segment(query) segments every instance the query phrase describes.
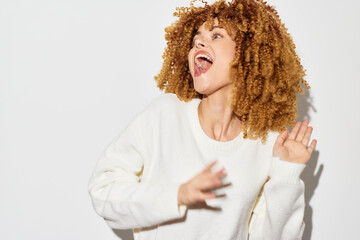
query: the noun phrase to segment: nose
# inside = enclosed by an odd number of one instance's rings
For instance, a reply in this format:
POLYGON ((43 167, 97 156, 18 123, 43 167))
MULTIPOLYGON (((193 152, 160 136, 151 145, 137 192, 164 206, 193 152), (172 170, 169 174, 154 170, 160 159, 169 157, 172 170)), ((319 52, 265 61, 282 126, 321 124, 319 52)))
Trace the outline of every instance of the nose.
POLYGON ((195 46, 198 48, 205 47, 205 41, 200 38, 197 38, 195 41, 195 46))

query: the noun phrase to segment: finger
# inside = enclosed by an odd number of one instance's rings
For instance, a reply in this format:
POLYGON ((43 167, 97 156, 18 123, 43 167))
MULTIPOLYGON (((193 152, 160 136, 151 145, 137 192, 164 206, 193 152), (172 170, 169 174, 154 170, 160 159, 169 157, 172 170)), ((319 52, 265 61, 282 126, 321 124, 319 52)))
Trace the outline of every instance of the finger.
POLYGON ((317 143, 317 140, 315 139, 313 140, 312 141, 310 145, 307 150, 308 150, 309 154, 310 153, 311 155, 314 150, 317 143))
POLYGON ((207 172, 211 172, 211 168, 217 164, 218 162, 218 160, 215 160, 213 161, 204 168, 202 172, 204 173, 207 172))
POLYGON ((295 138, 298 132, 301 125, 301 122, 297 122, 294 127, 291 131, 289 136, 288 139, 295 140, 295 138))
POLYGON ((216 178, 220 180, 221 182, 221 179, 227 175, 227 173, 224 167, 221 168, 221 169, 213 173, 212 172, 210 178, 216 178))
POLYGON ((212 192, 200 192, 198 196, 198 198, 200 201, 204 201, 208 199, 212 199, 216 198, 216 194, 212 192))
POLYGON ((308 127, 306 131, 305 135, 302 141, 302 145, 303 144, 306 146, 308 146, 310 139, 313 128, 312 127, 308 127))
POLYGON ((211 173, 211 175, 217 176, 221 176, 222 174, 226 173, 226 171, 224 167, 222 166, 219 170, 215 170, 217 171, 211 173))
POLYGON ((302 123, 296 138, 296 141, 301 142, 302 142, 303 139, 305 135, 309 122, 308 120, 304 120, 306 121, 302 121, 304 122, 302 123))
POLYGON ((209 180, 208 178, 208 180, 200 182, 198 184, 196 188, 201 191, 206 191, 219 187, 221 185, 221 181, 217 179, 211 179, 209 180))
POLYGON ((284 140, 285 141, 288 134, 288 130, 287 129, 280 134, 278 136, 275 142, 274 147, 282 146, 284 144, 284 140))
POLYGON ((211 184, 209 185, 213 188, 214 187, 216 187, 222 184, 221 176, 224 174, 224 168, 222 168, 222 169, 216 172, 211 174, 208 176, 208 180, 211 184))
POLYGON ((197 188, 204 191, 205 190, 207 190, 215 188, 221 185, 222 183, 221 179, 220 177, 223 171, 224 170, 222 170, 217 171, 217 172, 209 174, 204 173, 197 178, 196 185, 197 188))
POLYGON ((223 167, 219 172, 218 174, 220 178, 225 178, 223 177, 227 176, 227 172, 225 168, 223 167))

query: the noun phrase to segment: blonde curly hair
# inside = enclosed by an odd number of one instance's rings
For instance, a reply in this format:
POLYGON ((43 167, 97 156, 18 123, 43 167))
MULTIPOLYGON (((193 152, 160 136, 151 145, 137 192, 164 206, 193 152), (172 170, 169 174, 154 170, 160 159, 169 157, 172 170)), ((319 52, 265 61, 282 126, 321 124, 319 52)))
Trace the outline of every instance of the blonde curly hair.
POLYGON ((231 107, 241 122, 244 138, 256 139, 261 137, 262 143, 266 141, 269 131, 281 132, 285 130, 287 126, 293 126, 297 117, 297 100, 296 93, 305 93, 300 84, 304 84, 306 88, 310 89, 308 83, 304 80, 305 72, 295 51, 295 46, 286 28, 279 18, 277 11, 262 0, 234 0, 228 4, 225 0, 218 1, 211 5, 202 0, 203 6, 197 7, 193 4, 197 0, 190 2, 190 7, 179 7, 174 14, 179 19, 165 29, 165 37, 167 44, 163 57, 164 62, 161 71, 155 78, 158 88, 168 93, 175 93, 180 100, 187 102, 194 98, 202 99, 202 95, 195 91, 188 63, 188 55, 195 32, 204 22, 207 29, 211 29, 214 23, 214 19, 217 18, 219 27, 224 28, 236 43, 236 52, 234 61, 230 63, 231 77, 233 83, 231 103, 231 107))

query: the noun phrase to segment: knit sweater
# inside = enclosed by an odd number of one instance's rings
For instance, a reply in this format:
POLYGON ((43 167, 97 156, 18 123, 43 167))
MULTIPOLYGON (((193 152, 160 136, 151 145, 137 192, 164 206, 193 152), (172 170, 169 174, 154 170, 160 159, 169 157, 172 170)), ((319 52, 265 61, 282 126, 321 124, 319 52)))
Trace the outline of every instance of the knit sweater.
POLYGON ((102 153, 89 182, 89 191, 95 211, 114 229, 133 229, 135 240, 248 240, 301 240, 305 225, 303 219, 305 205, 304 198, 304 183, 299 177, 306 165, 289 162, 272 156, 272 149, 278 133, 270 132, 265 145, 259 140, 244 139, 242 133, 232 140, 223 142, 212 139, 203 130, 198 119, 198 107, 201 100, 196 98, 188 102, 180 101, 175 94, 162 94, 151 102, 111 143, 102 153), (219 197, 202 203, 190 206, 178 206, 178 193, 179 187, 204 169, 215 158, 219 162, 218 167, 224 166, 227 173, 223 187, 216 190, 219 197))

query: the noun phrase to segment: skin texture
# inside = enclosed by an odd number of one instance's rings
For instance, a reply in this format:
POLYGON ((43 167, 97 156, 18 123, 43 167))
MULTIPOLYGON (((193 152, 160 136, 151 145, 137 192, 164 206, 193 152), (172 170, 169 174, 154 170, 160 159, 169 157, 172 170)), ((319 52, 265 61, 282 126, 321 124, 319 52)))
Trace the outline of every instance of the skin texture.
POLYGON ((208 95, 221 94, 225 92, 229 95, 231 87, 232 83, 229 65, 235 58, 235 48, 236 44, 230 37, 225 29, 218 26, 218 21, 216 18, 212 29, 206 29, 205 24, 201 25, 193 39, 193 46, 188 54, 188 61, 190 72, 194 83, 195 91, 204 95, 208 95), (197 77, 194 76, 194 69, 195 65, 194 61, 194 57, 198 51, 206 51, 211 55, 214 61, 210 69, 205 73, 197 77))
POLYGON ((180 186, 178 194, 178 205, 187 205, 189 206, 200 202, 204 202, 207 199, 211 199, 216 198, 216 195, 212 192, 210 190, 215 188, 221 186, 221 180, 226 174, 225 169, 223 168, 215 172, 211 172, 211 167, 215 166, 217 162, 217 159, 207 166, 198 174, 185 183, 180 186))
MULTIPOLYGON (((195 90, 199 92, 204 96, 199 106, 199 118, 201 126, 208 136, 219 141, 227 141, 236 137, 241 130, 241 123, 227 103, 231 96, 232 83, 230 73, 230 62, 233 61, 235 54, 235 43, 228 34, 226 30, 219 28, 206 29, 204 23, 198 30, 199 34, 194 37, 193 46, 189 52, 188 59, 191 74, 194 81, 195 90), (195 66, 194 61, 194 57, 198 51, 206 51, 213 57, 214 62, 209 70, 203 74, 197 77, 194 76, 195 66)), ((297 122, 295 126, 289 134, 287 130, 278 135, 273 148, 273 156, 277 156, 282 160, 295 163, 306 164, 309 160, 317 142, 314 138, 309 146, 312 131, 312 127, 308 126, 310 121, 306 120, 303 122, 297 122)), ((178 194, 178 201, 179 205, 192 205, 216 197, 211 190, 221 185, 221 180, 226 174, 224 167, 216 172, 211 172, 211 168, 216 164, 216 160, 204 168, 204 170, 185 183, 180 186, 178 194)), ((216 18, 213 26, 218 27, 218 21, 216 18)))
POLYGON ((193 79, 195 90, 203 95, 198 111, 200 123, 205 133, 210 137, 218 141, 228 141, 239 135, 241 131, 240 122, 227 102, 231 97, 231 91, 233 84, 231 77, 229 64, 235 59, 235 49, 236 43, 233 41, 224 28, 218 28, 218 19, 215 19, 213 29, 207 30, 204 23, 198 30, 198 34, 193 38, 193 46, 189 52, 188 57, 188 61, 191 75, 193 79), (210 69, 206 72, 197 77, 194 76, 195 66, 194 59, 196 52, 205 51, 211 55, 214 61, 210 69))
POLYGON ((315 148, 318 140, 314 139, 312 140, 310 145, 308 146, 310 141, 313 128, 309 125, 309 120, 305 120, 302 122, 297 122, 295 126, 290 133, 288 137, 288 131, 286 130, 278 136, 274 145, 273 150, 273 156, 277 156, 281 159, 287 161, 295 163, 306 164, 311 159, 311 155, 315 148))

